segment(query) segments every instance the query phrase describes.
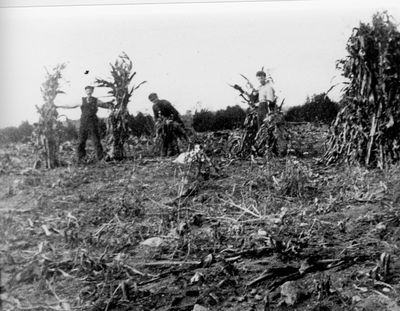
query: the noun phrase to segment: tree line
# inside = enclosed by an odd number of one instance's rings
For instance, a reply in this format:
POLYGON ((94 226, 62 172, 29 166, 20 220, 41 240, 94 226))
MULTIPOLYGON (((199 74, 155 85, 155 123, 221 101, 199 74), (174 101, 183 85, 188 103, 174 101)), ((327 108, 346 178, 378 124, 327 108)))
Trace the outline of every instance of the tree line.
POLYGON ((291 122, 319 122, 329 124, 335 119, 337 114, 339 110, 339 104, 331 100, 324 92, 320 94, 314 95, 311 98, 307 97, 306 101, 303 105, 290 107, 285 114, 285 120, 291 122))
MULTIPOLYGON (((37 123, 30 124, 28 121, 24 121, 18 126, 11 126, 0 129, 0 143, 3 144, 23 142, 25 143, 30 141, 37 123)), ((136 116, 130 115, 128 117, 128 126, 131 134, 138 137, 143 136, 151 136, 154 132, 154 121, 152 117, 139 112, 136 116)), ((59 135, 59 139, 61 143, 67 141, 78 139, 79 124, 79 120, 70 120, 68 119, 63 122, 59 121, 57 125, 57 132, 59 135)), ((107 120, 100 118, 99 121, 99 126, 101 138, 106 137, 107 125, 107 120)))
MULTIPOLYGON (((241 127, 245 119, 247 111, 239 106, 229 106, 225 109, 221 109, 215 112, 205 109, 201 109, 193 114, 189 111, 182 115, 182 119, 188 128, 192 128, 197 132, 215 131, 224 130, 233 130, 241 127)), ((334 120, 339 110, 340 105, 331 100, 326 94, 322 93, 308 97, 303 105, 290 107, 285 113, 285 120, 291 122, 319 122, 329 124, 334 120)), ((18 127, 12 126, 0 129, 0 143, 5 143, 28 142, 34 129, 35 124, 31 124, 27 121, 23 121, 18 127)), ((152 116, 140 112, 135 115, 128 114, 128 125, 131 135, 138 137, 143 136, 153 136, 155 124, 152 116)), ((78 121, 67 120, 60 123, 60 138, 61 142, 77 139, 78 135, 78 121)), ((100 119, 99 122, 100 131, 102 138, 106 135, 107 124, 105 119, 100 119)))
MULTIPOLYGON (((284 114, 285 120, 289 122, 311 122, 329 124, 335 119, 340 107, 340 105, 329 98, 325 93, 321 93, 308 97, 303 105, 290 107, 284 114)), ((214 112, 204 109, 194 112, 192 124, 194 130, 198 132, 228 130, 240 128, 243 124, 247 111, 237 105, 238 106, 228 107, 225 109, 214 112)))

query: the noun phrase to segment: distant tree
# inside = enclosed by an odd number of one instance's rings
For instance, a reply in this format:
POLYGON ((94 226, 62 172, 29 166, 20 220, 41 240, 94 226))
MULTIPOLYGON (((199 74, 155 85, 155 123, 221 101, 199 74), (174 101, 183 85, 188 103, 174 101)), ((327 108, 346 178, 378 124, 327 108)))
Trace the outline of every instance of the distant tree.
POLYGON ((293 106, 288 109, 285 114, 285 120, 291 122, 304 122, 304 116, 302 106, 293 106))
POLYGON ((25 121, 21 123, 18 128, 18 131, 20 138, 21 141, 28 141, 30 138, 33 132, 33 126, 27 121, 25 121))
POLYGON ((181 117, 182 120, 186 128, 192 128, 193 126, 193 114, 191 110, 187 110, 181 117))
POLYGON ((215 118, 214 113, 206 109, 201 109, 200 111, 196 111, 193 117, 193 127, 195 131, 199 132, 203 132, 213 130, 214 122, 215 118))
POLYGON ((13 126, 9 126, 11 127, 7 127, 0 130, 0 142, 5 144, 6 143, 14 143, 19 142, 21 138, 20 135, 18 128, 13 126))
POLYGON ((225 109, 222 109, 215 112, 203 109, 198 112, 197 110, 193 117, 193 127, 196 131, 201 132, 208 131, 229 130, 240 127, 243 123, 246 116, 246 112, 239 106, 237 105, 233 107, 229 106, 225 109))
POLYGON ((60 132, 61 132, 61 136, 60 138, 61 142, 69 141, 74 140, 78 138, 78 133, 77 129, 75 125, 72 120, 67 119, 65 123, 62 126, 60 132))
POLYGON ((140 112, 135 116, 129 115, 128 122, 128 126, 132 134, 133 135, 137 137, 144 136, 152 136, 155 130, 155 126, 153 118, 149 115, 146 115, 140 112))
POLYGON ((33 131, 33 126, 27 121, 23 121, 18 127, 12 126, 1 129, 0 130, 0 142, 3 143, 11 143, 24 142, 29 141, 33 131))
POLYGON ((210 123, 210 129, 208 130, 216 131, 225 129, 230 127, 230 121, 227 116, 225 112, 225 110, 219 110, 214 113, 214 118, 212 123, 210 123))
POLYGON ((306 102, 300 106, 296 106, 289 108, 285 115, 285 120, 291 122, 321 122, 329 124, 335 119, 337 114, 339 110, 339 105, 331 100, 324 92, 320 94, 314 95, 311 98, 307 96, 306 102))
POLYGON ((246 113, 240 106, 236 105, 232 107, 228 106, 225 111, 224 113, 227 120, 227 123, 225 129, 232 129, 241 127, 244 121, 246 116, 246 113))

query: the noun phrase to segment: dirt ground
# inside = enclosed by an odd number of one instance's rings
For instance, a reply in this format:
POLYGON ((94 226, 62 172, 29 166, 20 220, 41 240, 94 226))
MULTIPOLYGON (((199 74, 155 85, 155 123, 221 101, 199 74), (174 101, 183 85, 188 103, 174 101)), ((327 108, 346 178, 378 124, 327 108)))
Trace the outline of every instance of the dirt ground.
POLYGON ((400 274, 400 166, 381 171, 343 165, 326 167, 315 157, 254 158, 246 161, 234 160, 219 154, 210 158, 212 166, 208 163, 176 164, 172 158, 136 157, 117 163, 111 162, 76 166, 69 164, 72 154, 65 154, 66 166, 53 170, 32 170, 34 158, 29 145, 5 146, 1 151, 0 186, 0 265, 1 269, 0 310, 309 310, 399 310, 400 274))

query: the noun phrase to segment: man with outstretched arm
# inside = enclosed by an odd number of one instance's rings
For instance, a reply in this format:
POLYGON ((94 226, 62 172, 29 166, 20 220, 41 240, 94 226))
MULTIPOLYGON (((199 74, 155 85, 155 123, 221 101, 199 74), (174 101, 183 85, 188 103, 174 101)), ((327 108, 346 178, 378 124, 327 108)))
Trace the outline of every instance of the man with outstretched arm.
POLYGON ((109 109, 113 107, 112 101, 108 102, 103 102, 97 98, 92 96, 94 90, 94 86, 86 86, 85 88, 86 96, 82 98, 81 104, 70 106, 62 106, 56 105, 57 108, 72 109, 80 107, 82 112, 81 114, 79 132, 79 141, 77 149, 77 153, 78 163, 82 162, 83 159, 86 155, 86 142, 89 136, 90 135, 96 149, 96 153, 98 161, 103 158, 103 149, 101 144, 97 113, 98 107, 102 108, 109 109))

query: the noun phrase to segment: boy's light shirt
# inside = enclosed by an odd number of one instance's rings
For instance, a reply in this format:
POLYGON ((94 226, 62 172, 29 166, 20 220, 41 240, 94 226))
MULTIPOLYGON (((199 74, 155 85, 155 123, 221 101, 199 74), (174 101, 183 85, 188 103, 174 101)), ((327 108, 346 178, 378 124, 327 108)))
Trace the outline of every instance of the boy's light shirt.
POLYGON ((259 97, 259 102, 265 102, 269 101, 273 102, 275 99, 275 93, 274 89, 270 83, 266 83, 265 85, 260 85, 258 89, 259 97))

